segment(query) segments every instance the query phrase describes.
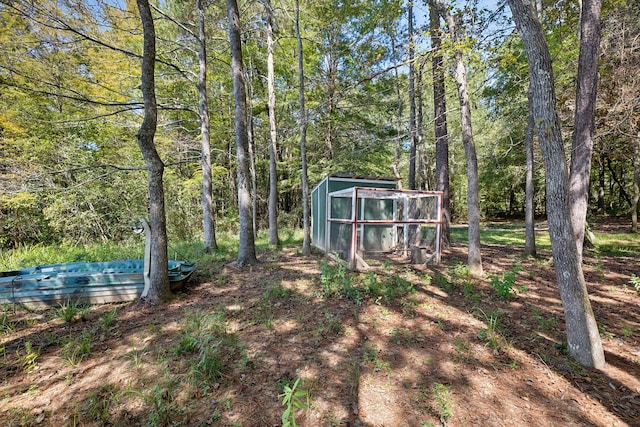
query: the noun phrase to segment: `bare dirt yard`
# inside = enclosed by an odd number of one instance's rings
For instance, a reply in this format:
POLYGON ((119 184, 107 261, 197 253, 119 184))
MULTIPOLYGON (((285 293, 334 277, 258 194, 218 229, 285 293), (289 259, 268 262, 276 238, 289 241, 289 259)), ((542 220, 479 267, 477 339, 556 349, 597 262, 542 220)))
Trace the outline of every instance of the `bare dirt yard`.
POLYGON ((367 273, 350 273, 318 254, 303 258, 296 247, 261 253, 259 266, 239 268, 232 263, 199 268, 198 275, 171 302, 155 308, 136 303, 81 308, 70 305, 46 311, 29 311, 6 306, 0 318, 0 425, 7 426, 180 426, 277 426, 294 423, 303 426, 640 426, 640 296, 630 279, 640 274, 640 258, 631 256, 604 256, 591 253, 585 257, 585 272, 608 363, 604 370, 589 369, 576 364, 566 353, 562 305, 556 287, 550 251, 541 249, 537 258, 523 257, 521 248, 494 244, 482 246, 486 279, 474 282, 465 275, 466 246, 457 244, 445 252, 440 267, 416 268, 397 260, 384 261, 367 273), (282 401, 290 396, 291 413, 282 401))

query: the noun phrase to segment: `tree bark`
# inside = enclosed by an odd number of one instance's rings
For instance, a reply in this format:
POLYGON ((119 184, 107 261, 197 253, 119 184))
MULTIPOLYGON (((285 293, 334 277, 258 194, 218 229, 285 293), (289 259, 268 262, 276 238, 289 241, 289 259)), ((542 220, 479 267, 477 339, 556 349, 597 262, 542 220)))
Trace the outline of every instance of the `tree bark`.
POLYGON ((148 177, 149 205, 149 218, 151 237, 150 286, 147 298, 150 304, 158 304, 168 299, 171 295, 168 274, 167 236, 163 180, 164 164, 156 150, 154 139, 157 126, 157 107, 155 93, 155 58, 156 54, 155 39, 155 28, 148 0, 136 0, 144 33, 142 68, 142 80, 141 87, 144 100, 144 118, 137 135, 138 144, 146 164, 148 177))
POLYGON ((589 195, 591 164, 591 160, 593 149, 593 142, 598 74, 600 31, 601 0, 583 0, 582 5, 580 33, 580 50, 577 79, 576 102, 570 176, 571 217, 578 255, 581 261, 582 255, 589 195))
POLYGON ((391 41, 392 55, 394 63, 394 68, 395 86, 397 105, 397 130, 394 161, 393 170, 394 176, 397 182, 398 188, 402 188, 402 184, 400 170, 401 151, 403 132, 402 133, 403 121, 402 119, 403 115, 403 103, 401 95, 399 75, 398 69, 397 52, 395 41, 395 31, 391 28, 387 28, 391 41))
POLYGON ((430 22, 431 40, 433 53, 432 58, 433 87, 435 134, 436 166, 436 190, 443 192, 442 203, 442 247, 449 247, 450 243, 450 222, 451 216, 450 212, 449 169, 448 136, 446 110, 445 75, 444 76, 443 58, 441 50, 441 37, 440 18, 433 6, 430 6, 430 22))
POLYGON ((305 89, 303 48, 299 22, 300 20, 299 0, 295 0, 295 29, 298 52, 298 69, 299 91, 300 117, 300 148, 301 152, 302 196, 303 218, 303 231, 304 233, 302 255, 310 255, 311 251, 310 209, 310 204, 306 149, 307 118, 305 106, 305 89))
MULTIPOLYGON (((467 173, 468 235, 468 263, 470 275, 474 277, 481 277, 483 273, 480 242, 480 208, 477 157, 471 121, 471 111, 466 70, 461 47, 457 46, 455 55, 456 65, 454 74, 459 97, 462 136, 463 144, 465 149, 467 173)), ((446 6, 441 0, 430 0, 439 13, 446 21, 454 43, 459 44, 459 39, 455 19, 446 6)))
POLYGON ((249 174, 247 118, 246 91, 244 77, 240 31, 240 22, 238 5, 236 0, 226 0, 229 23, 229 33, 234 90, 235 114, 235 132, 237 167, 237 176, 239 220, 239 245, 237 262, 240 266, 257 264, 253 231, 252 227, 253 219, 251 203, 251 195, 248 182, 249 174))
POLYGON ((535 228, 534 177, 535 166, 534 157, 534 144, 535 122, 532 106, 532 94, 530 86, 528 98, 529 109, 527 126, 525 138, 526 162, 525 193, 525 255, 536 256, 536 251, 535 228))
POLYGON ((635 139, 634 150, 634 162, 633 160, 634 168, 633 193, 633 198, 631 210, 632 224, 632 232, 637 234, 638 230, 638 207, 640 200, 640 132, 635 139))
POLYGON ((522 0, 507 0, 518 30, 520 33, 527 53, 535 119, 546 172, 547 208, 549 226, 555 270, 564 309, 569 353, 580 363, 601 369, 605 364, 604 353, 595 318, 588 297, 586 285, 570 219, 569 179, 559 120, 557 114, 551 58, 540 22, 535 17, 533 9, 522 0))
POLYGON ((206 66, 207 68, 204 7, 203 0, 197 0, 198 24, 198 35, 199 49, 198 56, 199 64, 198 85, 202 156, 201 158, 203 182, 202 195, 203 233, 204 252, 208 252, 217 250, 217 243, 215 233, 215 228, 212 196, 213 192, 210 139, 210 129, 207 90, 207 77, 206 66))
POLYGON ((267 64, 268 74, 267 78, 268 88, 269 133, 270 137, 269 152, 269 183, 270 187, 269 198, 269 244, 274 247, 279 245, 277 218, 278 197, 277 156, 277 133, 275 107, 276 106, 275 91, 274 62, 273 17, 273 12, 270 0, 265 0, 267 35, 267 64))
POLYGON ((408 185, 410 190, 416 190, 416 164, 417 142, 416 119, 415 83, 415 53, 413 33, 413 1, 409 0, 407 7, 408 19, 408 50, 409 58, 408 91, 410 112, 409 113, 409 123, 410 145, 409 162, 408 185))

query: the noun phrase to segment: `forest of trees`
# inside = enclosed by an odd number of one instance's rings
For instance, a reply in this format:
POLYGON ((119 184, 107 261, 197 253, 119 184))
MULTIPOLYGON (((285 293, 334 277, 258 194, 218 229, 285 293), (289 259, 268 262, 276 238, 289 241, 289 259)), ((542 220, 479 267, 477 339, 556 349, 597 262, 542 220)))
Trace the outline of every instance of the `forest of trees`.
MULTIPOLYGON (((436 128, 443 123, 434 113, 435 58, 442 58, 450 187, 450 207, 453 220, 467 221, 467 166, 465 132, 455 77, 457 60, 464 62, 478 172, 479 210, 483 217, 524 215, 525 199, 528 67, 523 45, 505 3, 488 10, 473 4, 382 0, 293 2, 287 1, 239 2, 243 78, 247 98, 248 186, 254 201, 253 216, 257 230, 275 226, 301 227, 303 219, 300 129, 302 121, 301 100, 305 103, 305 154, 310 187, 331 171, 398 177, 403 188, 437 189, 436 128), (298 6, 302 59, 299 64, 295 19, 298 6), (301 93, 299 65, 305 70, 301 93)), ((144 114, 140 70, 143 53, 143 34, 137 2, 121 0, 65 1, 12 1, 0 1, 1 43, 0 74, 0 247, 9 248, 32 243, 115 241, 128 238, 131 224, 140 216, 148 216, 146 165, 135 139, 144 114)), ((203 220, 203 212, 212 212, 215 228, 237 232, 239 223, 235 109, 227 8, 222 2, 165 0, 150 4, 156 32, 155 86, 158 114, 155 144, 164 165, 167 230, 172 238, 203 238, 215 249, 215 235, 203 220)), ((598 85, 588 213, 637 216, 640 147, 639 88, 636 69, 639 62, 640 8, 636 2, 613 0, 603 2, 598 85)), ((542 1, 539 12, 553 62, 559 121, 566 150, 570 154, 574 120, 581 15, 577 2, 554 2, 553 7, 542 1)), ((545 186, 540 150, 534 150, 535 214, 545 215, 545 186)))

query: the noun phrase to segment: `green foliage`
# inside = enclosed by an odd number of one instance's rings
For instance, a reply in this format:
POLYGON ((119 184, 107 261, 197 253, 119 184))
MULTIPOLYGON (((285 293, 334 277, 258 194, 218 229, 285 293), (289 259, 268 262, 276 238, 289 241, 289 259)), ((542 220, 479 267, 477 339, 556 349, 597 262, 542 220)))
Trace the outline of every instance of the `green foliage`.
POLYGON ((630 279, 630 283, 639 294, 640 292, 640 277, 639 277, 634 274, 633 273, 630 279))
POLYGON ((498 310, 487 312, 486 313, 480 309, 478 309, 482 316, 486 327, 480 329, 478 333, 478 337, 494 350, 498 349, 500 345, 500 337, 503 331, 503 326, 500 321, 499 318, 502 313, 498 310))
POLYGON ((78 366, 84 359, 90 355, 93 334, 92 331, 84 330, 79 337, 72 338, 68 338, 64 344, 61 352, 61 356, 70 366, 78 366))
POLYGON ((144 396, 145 402, 150 406, 147 421, 145 425, 147 427, 174 426, 175 427, 184 425, 185 421, 182 416, 184 411, 173 398, 171 387, 169 386, 165 388, 155 384, 144 396))
POLYGON ((2 305, 2 312, 0 312, 0 332, 4 333, 5 332, 10 332, 14 331, 16 327, 15 323, 12 319, 8 311, 8 306, 2 305))
POLYGON ((81 317, 84 317, 88 308, 87 306, 82 304, 77 301, 72 301, 68 300, 64 303, 60 303, 58 307, 55 311, 56 312, 56 316, 62 320, 66 323, 76 320, 76 315, 81 314, 81 317))
POLYGON ((489 276, 491 287, 497 292, 497 296, 502 299, 512 299, 517 293, 526 291, 528 288, 525 286, 516 286, 517 272, 522 269, 522 265, 516 265, 514 268, 504 273, 502 276, 494 275, 489 276))
POLYGON ((327 297, 338 296, 355 301, 357 304, 361 304, 366 297, 373 299, 377 303, 383 302, 390 303, 400 298, 415 293, 415 284, 403 278, 398 273, 388 274, 381 274, 371 271, 364 273, 355 273, 349 271, 344 263, 331 264, 326 261, 322 261, 320 265, 321 273, 320 280, 323 296, 327 297))
POLYGON ((433 410, 439 417, 443 425, 446 425, 453 414, 453 409, 454 403, 451 396, 450 387, 440 383, 435 383, 429 397, 433 400, 433 410))
POLYGON ((178 356, 190 356, 182 359, 187 360, 190 367, 189 376, 193 382, 202 383, 220 380, 226 368, 226 356, 237 351, 238 347, 237 339, 232 335, 227 334, 224 313, 216 311, 208 312, 196 311, 194 312, 186 313, 182 325, 181 337, 177 345, 171 351, 178 356))
POLYGON ((24 343, 24 353, 21 357, 22 361, 22 368, 28 371, 32 371, 37 365, 37 360, 40 354, 40 350, 34 349, 32 344, 29 340, 24 343))
POLYGON ((114 424, 110 414, 111 408, 118 404, 118 399, 119 393, 117 387, 112 384, 106 384, 100 386, 96 391, 92 392, 86 400, 82 403, 81 407, 84 412, 87 413, 92 420, 96 421, 102 425, 110 425, 114 424))
POLYGON ((299 387, 304 387, 304 383, 300 378, 296 378, 293 384, 283 384, 283 393, 278 396, 282 399, 282 404, 285 408, 281 418, 283 427, 297 427, 295 410, 309 408, 310 404, 310 394, 308 388, 299 389, 299 387))

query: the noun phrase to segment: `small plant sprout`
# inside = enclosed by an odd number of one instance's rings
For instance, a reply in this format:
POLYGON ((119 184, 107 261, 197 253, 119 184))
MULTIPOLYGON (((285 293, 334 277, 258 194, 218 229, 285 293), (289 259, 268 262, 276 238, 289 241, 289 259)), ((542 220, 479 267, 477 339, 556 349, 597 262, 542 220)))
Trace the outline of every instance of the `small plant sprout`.
POLYGON ((34 349, 32 344, 29 340, 24 343, 25 353, 22 357, 22 367, 27 371, 32 371, 37 365, 37 358, 39 357, 40 351, 34 349))
POLYGON ((433 400, 433 409, 439 417, 442 424, 445 426, 453 414, 453 403, 449 386, 440 383, 436 383, 429 397, 433 400))
POLYGON ((634 274, 633 273, 630 279, 630 283, 635 289, 639 294, 640 292, 640 277, 634 274))
POLYGON ((301 383, 301 379, 297 377, 292 385, 288 384, 284 384, 283 389, 283 393, 278 396, 282 398, 282 404, 285 408, 282 414, 282 427, 297 427, 295 415, 295 410, 309 408, 310 404, 310 399, 309 390, 305 388, 303 389, 298 389, 301 383))

